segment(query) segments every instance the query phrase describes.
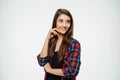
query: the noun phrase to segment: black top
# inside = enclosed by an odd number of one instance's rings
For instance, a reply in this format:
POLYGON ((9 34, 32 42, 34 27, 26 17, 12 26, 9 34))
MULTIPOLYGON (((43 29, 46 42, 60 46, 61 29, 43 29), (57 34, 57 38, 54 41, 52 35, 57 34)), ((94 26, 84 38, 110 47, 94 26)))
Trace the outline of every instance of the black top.
MULTIPOLYGON (((55 52, 54 53, 52 64, 52 68, 55 68, 53 69, 57 68, 61 68, 59 64, 58 63, 58 59, 57 61, 58 56, 58 52, 57 51, 55 52)), ((61 80, 61 76, 54 75, 49 73, 46 73, 46 80, 61 80)))

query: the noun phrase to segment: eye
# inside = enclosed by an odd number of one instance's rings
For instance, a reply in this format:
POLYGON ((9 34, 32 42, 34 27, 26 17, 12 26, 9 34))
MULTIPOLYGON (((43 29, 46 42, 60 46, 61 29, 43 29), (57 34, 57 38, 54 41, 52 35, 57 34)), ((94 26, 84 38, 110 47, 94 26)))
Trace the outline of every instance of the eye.
POLYGON ((70 23, 70 20, 67 20, 66 23, 70 23))
POLYGON ((62 23, 64 21, 61 19, 60 18, 58 22, 62 23))

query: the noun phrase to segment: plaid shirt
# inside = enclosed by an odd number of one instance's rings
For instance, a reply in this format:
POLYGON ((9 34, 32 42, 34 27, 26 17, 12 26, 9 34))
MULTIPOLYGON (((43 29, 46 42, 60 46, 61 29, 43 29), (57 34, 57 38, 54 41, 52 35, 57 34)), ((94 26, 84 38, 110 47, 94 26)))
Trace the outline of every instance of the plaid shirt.
MULTIPOLYGON (((67 51, 66 52, 64 58, 64 62, 62 67, 62 71, 65 76, 66 77, 61 77, 61 80, 66 80, 68 78, 72 78, 72 80, 76 80, 76 77, 79 72, 80 64, 81 66, 80 55, 81 51, 80 44, 77 40, 73 39, 71 40, 73 41, 71 41, 67 51)), ((39 54, 37 57, 39 65, 42 66, 44 66, 47 62, 47 57, 41 58, 40 58, 39 54)), ((46 79, 46 74, 45 77, 46 79)))

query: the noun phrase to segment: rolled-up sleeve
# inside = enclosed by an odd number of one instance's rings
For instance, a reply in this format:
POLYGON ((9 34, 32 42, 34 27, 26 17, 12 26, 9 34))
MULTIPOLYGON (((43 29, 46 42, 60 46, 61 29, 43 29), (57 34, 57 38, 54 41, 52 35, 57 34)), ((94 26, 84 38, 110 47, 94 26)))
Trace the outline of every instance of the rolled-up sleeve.
POLYGON ((45 57, 41 58, 39 54, 37 57, 37 58, 39 65, 43 67, 47 62, 47 57, 45 57))
POLYGON ((77 75, 79 72, 80 64, 81 66, 80 55, 81 51, 80 44, 79 42, 75 40, 75 42, 74 40, 70 46, 69 51, 67 56, 65 56, 64 63, 62 68, 63 74, 67 77, 73 77, 77 76, 77 75))

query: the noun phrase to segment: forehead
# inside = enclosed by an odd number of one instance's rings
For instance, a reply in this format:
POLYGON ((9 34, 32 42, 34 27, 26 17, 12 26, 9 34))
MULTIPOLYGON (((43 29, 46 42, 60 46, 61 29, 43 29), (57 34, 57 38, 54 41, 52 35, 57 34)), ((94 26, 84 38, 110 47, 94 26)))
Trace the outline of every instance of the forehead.
POLYGON ((66 20, 70 20, 70 17, 64 14, 60 14, 62 15, 58 16, 57 20, 60 19, 66 20))

